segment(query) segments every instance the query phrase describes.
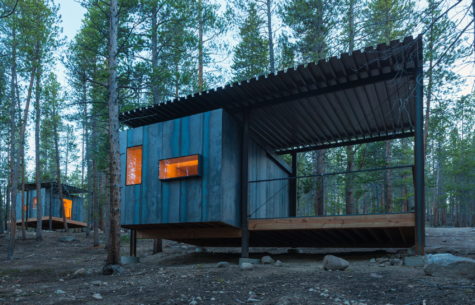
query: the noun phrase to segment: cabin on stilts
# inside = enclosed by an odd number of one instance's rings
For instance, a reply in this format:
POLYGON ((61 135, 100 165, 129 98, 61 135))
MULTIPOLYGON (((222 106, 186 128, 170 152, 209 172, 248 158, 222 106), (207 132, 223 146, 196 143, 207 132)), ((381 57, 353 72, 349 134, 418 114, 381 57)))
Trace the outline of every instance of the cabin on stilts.
MULTIPOLYGON (((61 205, 60 200, 58 184, 54 182, 41 183, 40 193, 40 199, 42 211, 42 221, 43 229, 60 229, 64 228, 63 211, 64 209, 68 228, 81 228, 86 227, 86 210, 84 206, 84 199, 79 195, 86 192, 86 191, 70 185, 62 184, 63 202, 61 205)), ((36 227, 38 214, 36 184, 34 183, 25 184, 23 196, 20 189, 17 195, 16 212, 17 225, 21 225, 23 216, 27 227, 36 227)))
MULTIPOLYGON (((120 113, 120 122, 129 128, 121 132, 120 145, 122 172, 121 205, 121 226, 132 230, 132 248, 136 238, 167 239, 202 246, 241 246, 241 257, 249 257, 249 247, 342 247, 415 248, 418 254, 424 253, 424 186, 422 40, 421 35, 415 39, 411 37, 331 58, 243 81, 158 104, 120 113), (358 195, 370 202, 371 208, 362 207, 348 216, 339 210, 322 212, 305 208, 304 203, 319 195, 314 186, 308 193, 298 182, 308 178, 315 182, 336 176, 382 171, 406 170, 399 176, 410 182, 405 191, 404 208, 383 211, 374 207, 385 204, 382 196, 358 195), (411 164, 336 173, 329 172, 303 176, 297 171, 297 156, 330 148, 395 139, 414 145, 414 158, 411 164)), ((335 187, 341 187, 342 179, 334 179, 335 187)), ((322 193, 319 198, 335 201, 322 193)), ((353 179, 355 183, 365 179, 353 179)))

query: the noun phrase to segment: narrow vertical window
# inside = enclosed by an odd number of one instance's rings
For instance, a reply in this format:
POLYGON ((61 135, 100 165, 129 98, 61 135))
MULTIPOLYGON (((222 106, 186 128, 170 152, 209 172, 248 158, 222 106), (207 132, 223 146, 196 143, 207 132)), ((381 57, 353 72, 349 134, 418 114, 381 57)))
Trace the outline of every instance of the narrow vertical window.
POLYGON ((71 219, 72 217, 72 200, 68 199, 63 199, 63 206, 66 219, 71 219))
POLYGON ((142 146, 131 147, 127 148, 126 165, 126 185, 136 185, 142 183, 142 146))
POLYGON ((34 197, 33 200, 33 208, 37 208, 37 197, 34 197))

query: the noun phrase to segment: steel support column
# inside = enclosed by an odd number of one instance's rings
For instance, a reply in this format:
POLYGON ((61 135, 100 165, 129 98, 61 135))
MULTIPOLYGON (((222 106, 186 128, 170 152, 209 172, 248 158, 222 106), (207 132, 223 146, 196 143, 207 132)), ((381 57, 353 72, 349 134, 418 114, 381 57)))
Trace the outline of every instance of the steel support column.
POLYGON ((130 231, 130 256, 131 256, 135 257, 136 255, 137 241, 137 237, 136 230, 132 229, 130 231))
POLYGON ((296 216, 297 204, 297 178, 296 180, 297 173, 297 154, 298 153, 294 152, 291 155, 291 164, 292 170, 291 179, 289 179, 289 215, 290 217, 294 217, 296 216))
POLYGON ((425 208, 424 165, 425 161, 424 142, 423 117, 423 83, 422 48, 422 38, 420 35, 417 39, 417 66, 415 98, 415 135, 414 148, 415 170, 415 199, 416 247, 416 252, 419 256, 424 254, 425 238, 425 208))
POLYGON ((248 218, 248 188, 249 178, 248 173, 249 151, 249 111, 246 109, 243 113, 242 129, 241 148, 241 229, 242 233, 241 238, 241 258, 249 258, 249 241, 248 218))

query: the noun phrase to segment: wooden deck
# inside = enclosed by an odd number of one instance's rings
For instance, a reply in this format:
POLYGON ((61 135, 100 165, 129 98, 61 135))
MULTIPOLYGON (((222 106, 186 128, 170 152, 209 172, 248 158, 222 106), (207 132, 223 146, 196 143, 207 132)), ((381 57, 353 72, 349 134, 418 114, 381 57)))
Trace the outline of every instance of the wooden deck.
MULTIPOLYGON (((401 248, 412 247, 415 243, 415 213, 405 213, 403 214, 361 215, 343 216, 304 217, 286 218, 258 219, 250 219, 248 224, 250 233, 250 246, 255 247, 351 247, 401 248)), ((202 246, 220 247, 225 246, 240 246, 241 240, 241 229, 219 222, 205 223, 159 224, 153 225, 128 226, 128 228, 137 229, 137 238, 162 238, 202 246)))
MULTIPOLYGON (((84 222, 77 221, 75 220, 67 219, 68 227, 69 228, 82 228, 87 226, 88 225, 84 222)), ((63 219, 58 217, 51 217, 53 230, 54 229, 62 229, 64 228, 63 219)), ((26 226, 29 227, 36 227, 37 219, 38 218, 30 218, 25 221, 26 226)), ((43 218, 42 216, 42 221, 43 229, 49 229, 49 216, 44 216, 43 218)), ((21 221, 17 221, 17 225, 21 227, 21 221)))

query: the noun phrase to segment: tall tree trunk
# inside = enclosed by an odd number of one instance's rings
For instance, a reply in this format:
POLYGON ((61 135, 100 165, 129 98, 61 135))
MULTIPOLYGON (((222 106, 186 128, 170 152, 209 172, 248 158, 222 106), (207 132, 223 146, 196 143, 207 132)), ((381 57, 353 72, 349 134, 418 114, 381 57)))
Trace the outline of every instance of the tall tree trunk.
MULTIPOLYGON (((54 141, 56 160, 56 174, 57 188, 59 196, 59 203, 61 208, 63 221, 63 226, 65 231, 68 232, 68 225, 66 217, 66 213, 64 203, 63 189, 62 185, 61 172, 60 164, 59 143, 59 135, 58 126, 56 126, 60 123, 55 121, 53 130, 54 134, 54 141)), ((56 120, 56 116, 55 114, 55 118, 56 120)))
POLYGON ((273 73, 275 72, 275 66, 274 45, 273 40, 272 19, 272 0, 266 0, 266 8, 267 22, 268 42, 269 54, 270 72, 273 73))
POLYGON ((10 234, 7 252, 7 258, 12 260, 15 245, 16 233, 16 208, 17 186, 17 159, 13 157, 16 153, 16 123, 15 121, 16 113, 15 109, 16 99, 15 76, 17 72, 16 53, 16 30, 12 29, 12 50, 11 73, 11 79, 10 88, 11 92, 10 113, 10 151, 9 155, 10 171, 9 188, 8 192, 9 194, 10 208, 9 212, 10 220, 10 228, 9 232, 10 234))
MULTIPOLYGON (((387 213, 391 212, 392 208, 392 191, 391 172, 393 172, 389 169, 386 169, 384 173, 384 209, 386 213, 387 213)), ((391 151, 391 142, 389 141, 385 141, 385 166, 388 167, 391 165, 392 152, 391 151)))
POLYGON ((109 99, 108 105, 109 113, 109 140, 110 148, 109 152, 110 156, 110 181, 109 185, 110 189, 110 247, 108 247, 107 264, 120 264, 120 228, 119 224, 120 214, 120 163, 119 140, 119 121, 118 123, 119 111, 117 85, 117 53, 118 49, 117 45, 118 33, 118 0, 111 0, 110 5, 110 20, 109 43, 109 56, 108 60, 109 84, 108 83, 109 99))
MULTIPOLYGON (((25 157, 23 154, 21 161, 21 217, 22 215, 21 224, 21 230, 22 240, 26 240, 26 227, 25 223, 27 215, 26 214, 27 208, 29 208, 25 204, 25 157)), ((26 145, 25 144, 23 140, 22 146, 26 145)))
POLYGON ((319 216, 324 215, 324 199, 325 201, 324 177, 321 175, 324 174, 325 168, 326 150, 316 150, 315 153, 315 162, 314 160, 315 168, 315 174, 319 176, 316 177, 316 185, 315 208, 315 214, 319 216))
POLYGON ((5 229, 4 222, 4 211, 6 211, 6 206, 4 200, 5 202, 3 195, 4 197, 2 190, 2 186, 0 183, 0 234, 3 234, 5 229))
MULTIPOLYGON (((353 51, 355 42, 355 31, 354 12, 355 0, 350 0, 348 10, 348 52, 350 53, 353 51)), ((353 182, 353 174, 348 173, 345 180, 345 200, 346 214, 349 215, 354 213, 354 209, 353 182)), ((349 172, 353 171, 354 165, 354 161, 355 149, 351 146, 346 146, 346 154, 347 160, 346 171, 349 172)))
POLYGON ((158 7, 156 1, 152 1, 152 17, 151 40, 151 46, 152 56, 151 60, 152 72, 152 81, 151 85, 152 93, 152 98, 153 104, 159 104, 159 90, 157 73, 158 65, 158 7))
MULTIPOLYGON (((33 65, 28 86, 26 102, 20 127, 18 141, 15 141, 14 131, 15 133, 15 123, 11 123, 12 141, 11 145, 12 159, 13 166, 10 174, 11 180, 11 224, 9 245, 7 253, 7 258, 12 260, 14 250, 16 234, 16 200, 18 185, 18 175, 20 163, 24 155, 24 146, 25 132, 28 119, 29 109, 30 105, 35 74, 36 74, 36 65, 33 65), (18 156, 18 161, 14 160, 14 155, 18 156), (17 142, 17 149, 15 149, 15 142, 17 142)), ((12 116, 10 120, 14 120, 15 112, 15 103, 13 99, 10 111, 12 116)), ((12 75, 14 79, 16 73, 16 64, 15 62, 12 75)))
POLYGON ((35 173, 36 195, 37 218, 36 231, 36 240, 41 242, 42 238, 42 220, 43 214, 41 193, 40 168, 40 122, 41 118, 40 107, 41 85, 41 67, 38 67, 38 71, 36 76, 35 105, 35 116, 36 114, 35 123, 35 173))
MULTIPOLYGON (((90 190, 91 194, 92 201, 92 205, 91 209, 93 222, 93 246, 98 248, 99 244, 98 219, 99 215, 98 208, 98 202, 97 183, 98 185, 97 176, 97 164, 96 160, 97 144, 97 138, 94 136, 92 136, 91 143, 91 149, 93 153, 90 157, 91 157, 91 167, 92 169, 91 174, 92 186, 90 190)), ((97 121, 96 116, 92 116, 92 134, 97 134, 97 121)))
MULTIPOLYGON (((434 31, 433 27, 434 19, 433 10, 431 10, 431 21, 428 36, 428 43, 427 50, 429 62, 429 68, 426 76, 428 79, 426 95, 426 105, 424 123, 424 152, 427 153, 427 143, 429 127, 430 111, 432 94, 433 84, 433 69, 432 69, 434 58, 433 54, 434 52, 434 31)), ((435 5, 431 2, 429 5, 432 7, 435 5)))
POLYGON ((203 91, 204 83, 203 77, 204 53, 203 48, 204 50, 204 43, 203 38, 204 26, 203 11, 202 0, 198 0, 198 91, 203 91))

